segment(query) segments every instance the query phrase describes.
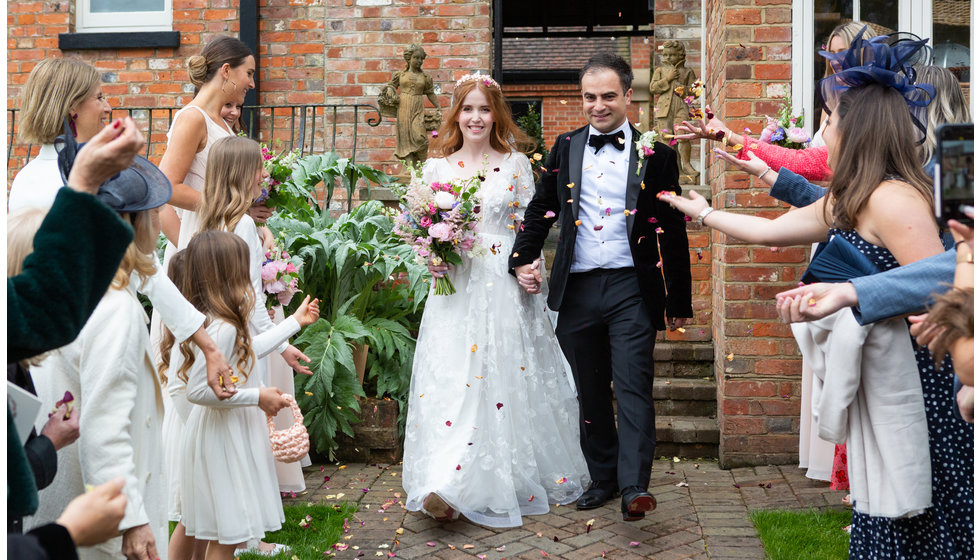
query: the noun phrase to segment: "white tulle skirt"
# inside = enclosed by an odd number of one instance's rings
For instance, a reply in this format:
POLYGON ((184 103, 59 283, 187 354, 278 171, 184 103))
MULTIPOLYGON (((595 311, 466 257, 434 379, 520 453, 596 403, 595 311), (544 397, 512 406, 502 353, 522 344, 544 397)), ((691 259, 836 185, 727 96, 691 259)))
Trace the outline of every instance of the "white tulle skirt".
POLYGON ((222 544, 235 544, 264 537, 265 533, 280 529, 284 518, 273 458, 269 443, 265 414, 256 406, 232 408, 214 408, 194 406, 185 424, 181 441, 179 482, 181 519, 188 535, 204 540, 216 540, 222 544))
MULTIPOLYGON (((403 480, 407 509, 420 512, 425 496, 434 491, 470 521, 490 527, 520 526, 522 516, 548 513, 550 503, 567 504, 577 499, 589 482, 587 467, 580 448, 578 406, 546 307, 544 295, 527 295, 507 271, 507 250, 466 261, 449 273, 458 293, 450 296, 428 296, 414 360, 406 428, 403 480)), ((509 248, 514 240, 512 236, 484 236, 486 245, 498 242, 509 248)))

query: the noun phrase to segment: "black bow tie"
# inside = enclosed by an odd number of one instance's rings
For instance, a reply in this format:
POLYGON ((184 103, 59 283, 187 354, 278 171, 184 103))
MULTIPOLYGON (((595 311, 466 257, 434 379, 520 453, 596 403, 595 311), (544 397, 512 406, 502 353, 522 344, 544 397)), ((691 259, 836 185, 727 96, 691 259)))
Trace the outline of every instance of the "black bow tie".
POLYGON ((589 145, 595 149, 596 155, 604 145, 608 143, 618 150, 623 151, 625 144, 625 134, 623 130, 621 130, 614 134, 608 134, 590 135, 589 141, 589 145))

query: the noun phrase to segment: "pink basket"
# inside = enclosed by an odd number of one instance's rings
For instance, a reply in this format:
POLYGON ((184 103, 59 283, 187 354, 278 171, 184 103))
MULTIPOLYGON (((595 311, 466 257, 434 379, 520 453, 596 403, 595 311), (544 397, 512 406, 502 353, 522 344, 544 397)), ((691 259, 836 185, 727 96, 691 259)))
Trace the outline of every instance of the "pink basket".
POLYGON ((274 416, 267 416, 270 442, 274 458, 280 462, 287 463, 299 461, 309 452, 310 443, 308 434, 303 422, 303 416, 294 396, 287 394, 282 394, 288 401, 294 420, 293 426, 285 430, 275 430, 274 416))

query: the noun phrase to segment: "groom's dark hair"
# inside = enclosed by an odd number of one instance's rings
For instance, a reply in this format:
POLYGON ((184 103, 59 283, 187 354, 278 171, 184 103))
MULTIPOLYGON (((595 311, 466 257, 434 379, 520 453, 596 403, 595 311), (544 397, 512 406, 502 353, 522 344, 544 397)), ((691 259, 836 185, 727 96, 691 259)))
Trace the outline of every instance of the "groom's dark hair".
POLYGON ((600 52, 590 57, 586 64, 581 70, 579 74, 580 85, 583 77, 588 73, 606 69, 613 70, 619 77, 623 90, 624 95, 629 90, 633 81, 633 72, 628 62, 620 56, 610 52, 600 52))

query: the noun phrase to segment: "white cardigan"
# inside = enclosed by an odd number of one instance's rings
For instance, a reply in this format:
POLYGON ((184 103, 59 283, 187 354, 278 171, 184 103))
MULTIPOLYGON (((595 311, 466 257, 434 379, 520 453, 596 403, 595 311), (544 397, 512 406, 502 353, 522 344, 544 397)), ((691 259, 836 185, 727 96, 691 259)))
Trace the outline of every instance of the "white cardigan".
MULTIPOLYGON (((166 513, 166 484, 161 429, 163 406, 161 388, 150 354, 147 318, 131 284, 122 290, 109 289, 75 341, 57 351, 31 372, 43 409, 49 411, 68 389, 75 395, 75 410, 79 411, 80 435, 79 441, 58 451, 58 475, 49 487, 41 491, 39 510, 27 523, 32 528, 56 520, 70 500, 85 492, 85 484, 98 485, 118 476, 124 476, 127 504, 120 531, 148 523, 154 532, 158 554, 167 560, 168 527, 166 513)), ((81 559, 121 558, 121 536, 96 547, 78 549, 81 559)), ((47 418, 43 414, 36 424, 39 432, 47 418)))
MULTIPOLYGON (((9 212, 28 207, 50 208, 58 191, 63 185, 57 161, 57 153, 53 145, 47 144, 42 146, 39 154, 15 175, 10 191, 8 203, 9 212)), ((195 309, 180 293, 155 258, 156 270, 137 290, 151 300, 155 311, 174 334, 177 341, 184 341, 203 325, 204 315, 195 309)))
POLYGON ((792 329, 805 359, 810 365, 814 373, 812 409, 821 439, 847 445, 850 491, 855 510, 872 516, 901 517, 916 515, 931 506, 931 467, 927 424, 920 378, 910 336, 904 319, 895 318, 864 326, 858 325, 849 307, 818 321, 793 324, 792 329))

